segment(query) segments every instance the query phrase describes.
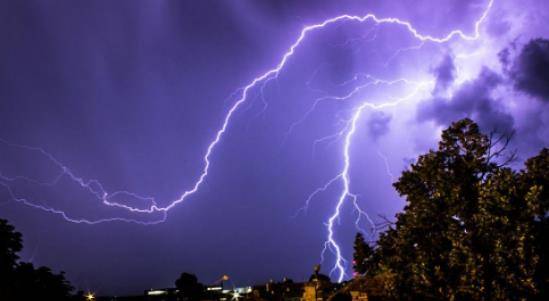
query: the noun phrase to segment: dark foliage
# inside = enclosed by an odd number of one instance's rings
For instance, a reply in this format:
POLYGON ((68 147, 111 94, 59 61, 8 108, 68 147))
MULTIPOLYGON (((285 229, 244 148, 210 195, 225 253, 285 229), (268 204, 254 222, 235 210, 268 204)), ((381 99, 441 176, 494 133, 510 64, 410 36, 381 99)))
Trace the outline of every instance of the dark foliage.
POLYGON ((546 148, 537 156, 528 160, 525 169, 518 172, 492 161, 493 146, 490 138, 480 133, 478 126, 468 118, 453 124, 443 132, 438 150, 422 155, 410 169, 404 172, 395 186, 398 192, 406 198, 407 203, 403 212, 398 214, 395 225, 380 236, 376 250, 373 256, 372 269, 365 278, 372 299, 385 300, 547 300, 549 250, 547 241, 549 212, 549 152, 546 148))
POLYGON ((320 264, 316 265, 315 265, 313 274, 309 277, 309 282, 329 283, 331 283, 331 280, 329 276, 321 273, 320 274, 321 266, 320 264))
POLYGON ((348 293, 338 292, 329 300, 332 301, 352 301, 352 296, 348 293))
POLYGON ((372 257, 373 253, 373 249, 366 242, 362 233, 357 233, 355 237, 353 259, 353 267, 356 274, 361 275, 365 274, 369 270, 372 257))
POLYGON ((31 263, 26 263, 18 262, 18 258, 17 254, 22 248, 22 239, 21 234, 15 231, 14 227, 10 225, 7 221, 0 219, 0 263, 1 267, 0 282, 0 300, 20 301, 37 300, 75 300, 71 295, 72 287, 68 281, 64 278, 64 273, 56 274, 46 267, 35 268, 31 263))
POLYGON ((186 300, 192 301, 199 300, 203 296, 204 287, 200 282, 199 284, 197 277, 193 274, 183 272, 180 276, 175 283, 176 287, 179 291, 185 301, 186 300))

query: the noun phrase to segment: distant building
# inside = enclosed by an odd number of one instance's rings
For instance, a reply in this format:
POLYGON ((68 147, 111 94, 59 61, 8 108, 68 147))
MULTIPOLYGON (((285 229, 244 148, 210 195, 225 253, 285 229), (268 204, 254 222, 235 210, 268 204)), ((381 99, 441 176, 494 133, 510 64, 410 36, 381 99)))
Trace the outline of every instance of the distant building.
MULTIPOLYGON (((290 279, 285 278, 280 282, 276 282, 272 280, 263 285, 248 286, 242 287, 235 287, 231 289, 224 289, 223 283, 203 287, 203 291, 201 295, 200 301, 347 301, 367 301, 367 297, 363 294, 359 292, 350 292, 345 288, 343 293, 345 298, 344 300, 340 300, 342 294, 337 294, 343 286, 337 283, 332 283, 329 276, 320 273, 320 265, 317 265, 307 282, 296 283, 290 279)), ((153 289, 145 291, 145 300, 150 301, 190 301, 182 295, 174 288, 167 288, 165 289, 153 289)))
POLYGON ((368 296, 366 292, 366 288, 364 279, 360 277, 356 277, 356 278, 346 284, 340 291, 341 294, 346 294, 344 295, 348 296, 351 301, 368 301, 368 296))
POLYGON ((209 301, 226 300, 226 296, 223 292, 223 286, 221 285, 212 285, 210 286, 206 286, 205 289, 203 299, 205 301, 209 301))
MULTIPOLYGON (((205 286, 200 299, 202 301, 236 301, 244 299, 248 299, 248 297, 252 292, 252 286, 240 287, 236 287, 230 290, 224 289, 222 285, 213 285, 211 286, 205 286)), ((177 288, 164 288, 162 289, 152 289, 145 291, 144 296, 146 301, 188 301, 188 298, 181 294, 177 288)))
POLYGON ((351 296, 352 300, 353 301, 368 301, 368 296, 366 292, 360 291, 350 291, 351 296))
POLYGON ((309 277, 309 282, 305 283, 303 290, 302 301, 325 301, 329 299, 340 287, 340 285, 332 283, 329 276, 320 273, 320 265, 316 265, 313 274, 309 277))
POLYGON ((180 297, 179 296, 179 290, 178 290, 174 288, 165 288, 163 289, 152 289, 145 291, 145 300, 148 301, 181 301, 180 297))
POLYGON ((143 296, 99 296, 95 298, 98 301, 143 301, 147 299, 143 296))

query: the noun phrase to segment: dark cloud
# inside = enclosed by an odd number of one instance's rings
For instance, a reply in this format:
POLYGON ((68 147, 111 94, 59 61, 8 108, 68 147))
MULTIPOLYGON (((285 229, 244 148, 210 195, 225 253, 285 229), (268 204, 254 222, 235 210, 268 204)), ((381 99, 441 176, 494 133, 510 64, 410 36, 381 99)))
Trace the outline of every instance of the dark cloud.
POLYGON ((549 140, 549 132, 546 130, 549 123, 548 115, 549 111, 549 40, 540 38, 531 40, 523 46, 519 46, 519 38, 517 38, 506 48, 499 53, 499 58, 503 68, 506 79, 506 83, 519 94, 514 97, 520 97, 520 92, 541 101, 533 101, 527 98, 519 99, 517 103, 521 103, 522 109, 527 108, 527 114, 521 116, 517 116, 516 125, 517 138, 515 144, 527 153, 535 153, 542 147, 546 147, 549 140))
POLYGON ((444 91, 452 84, 455 79, 456 71, 454 63, 452 57, 448 54, 443 60, 440 65, 437 66, 433 71, 437 79, 435 90, 435 92, 439 92, 444 91))
POLYGON ((389 131, 389 126, 392 116, 381 111, 373 112, 368 120, 368 130, 369 134, 374 140, 385 134, 389 131))
MULTIPOLYGON (((539 38, 532 40, 523 47, 520 53, 515 59, 509 71, 508 70, 510 78, 514 81, 514 85, 516 89, 522 91, 546 101, 549 101, 549 40, 539 38)), ((507 58, 501 62, 506 63, 507 58)))
POLYGON ((417 118, 421 121, 427 121, 431 120, 441 125, 447 125, 456 120, 468 117, 474 120, 486 131, 496 131, 502 133, 509 133, 513 131, 514 120, 510 114, 501 110, 498 101, 492 97, 492 91, 504 82, 502 77, 491 70, 487 68, 483 68, 477 78, 465 83, 460 87, 449 97, 442 96, 440 93, 442 88, 446 89, 453 81, 454 66, 451 57, 447 57, 442 62, 434 71, 437 81, 433 94, 433 98, 425 102, 419 107, 417 118))

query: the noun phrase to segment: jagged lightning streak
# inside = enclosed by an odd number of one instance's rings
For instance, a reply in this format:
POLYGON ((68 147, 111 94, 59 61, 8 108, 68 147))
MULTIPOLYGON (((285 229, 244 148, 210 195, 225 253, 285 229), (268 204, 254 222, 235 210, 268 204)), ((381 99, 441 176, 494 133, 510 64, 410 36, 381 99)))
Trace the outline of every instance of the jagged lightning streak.
POLYGON ((407 84, 407 85, 411 84, 416 85, 420 84, 419 82, 411 81, 403 78, 394 80, 385 80, 377 78, 369 74, 359 74, 368 80, 366 83, 359 85, 355 87, 348 93, 342 96, 326 96, 318 98, 314 101, 312 106, 306 111, 302 118, 291 124, 286 134, 286 138, 290 135, 296 127, 305 121, 313 112, 321 102, 328 101, 346 101, 355 96, 369 87, 373 86, 382 85, 386 85, 390 86, 401 82, 407 84))
MULTIPOLYGON (((94 193, 104 192, 102 198, 105 205, 122 208, 133 212, 142 213, 167 212, 175 206, 182 202, 188 197, 198 191, 208 174, 211 164, 211 155, 223 136, 227 129, 231 120, 236 112, 247 99, 250 91, 259 84, 269 80, 278 76, 301 43, 310 32, 324 28, 329 25, 343 21, 355 21, 360 22, 373 21, 376 25, 385 24, 393 24, 405 27, 413 37, 423 42, 445 43, 455 37, 459 37, 464 40, 475 40, 479 38, 480 34, 480 26, 487 16, 493 4, 494 0, 490 0, 482 15, 475 23, 474 34, 468 35, 459 30, 453 30, 444 37, 436 37, 419 33, 410 22, 401 20, 397 18, 379 18, 373 14, 369 14, 362 16, 356 16, 347 14, 328 19, 320 23, 304 27, 301 31, 296 41, 292 44, 276 66, 255 78, 247 85, 240 89, 242 91, 239 97, 230 108, 224 118, 221 126, 208 146, 202 160, 204 164, 199 176, 197 180, 191 188, 183 192, 179 197, 163 207, 153 203, 149 208, 143 209, 138 208, 116 202, 110 201, 105 197, 106 193, 99 182, 94 180, 84 184, 82 179, 74 175, 66 167, 61 165, 64 172, 74 180, 94 193), (96 184, 99 189, 98 191, 93 189, 96 184)), ((40 149, 36 149, 52 160, 59 163, 54 157, 40 149)))
POLYGON ((8 176, 0 173, 0 185, 4 187, 11 199, 18 202, 36 209, 59 215, 69 222, 87 224, 91 225, 100 223, 117 221, 130 222, 145 225, 157 224, 165 221, 167 217, 165 212, 162 213, 162 218, 158 220, 149 222, 134 219, 118 217, 108 218, 93 220, 82 218, 74 218, 70 217, 62 210, 56 209, 24 198, 18 197, 8 183, 22 181, 46 187, 52 187, 58 184, 63 177, 67 177, 99 200, 105 205, 148 214, 149 210, 129 206, 116 202, 111 201, 111 199, 120 196, 125 196, 156 205, 154 198, 141 196, 137 194, 127 191, 116 191, 109 194, 100 182, 94 179, 86 180, 78 176, 69 168, 51 154, 41 148, 12 143, 0 138, 0 143, 9 147, 21 149, 33 152, 37 152, 44 156, 60 170, 59 174, 51 181, 42 181, 24 176, 8 176))
MULTIPOLYGON (((480 36, 480 27, 487 17, 495 0, 489 0, 487 5, 481 16, 475 23, 473 34, 467 34, 460 30, 456 29, 442 37, 436 37, 429 35, 421 34, 410 22, 401 20, 397 18, 380 18, 372 14, 358 16, 345 14, 328 19, 320 23, 304 27, 296 40, 283 55, 276 66, 255 78, 247 85, 240 89, 240 96, 229 109, 224 118, 220 127, 215 134, 213 139, 208 145, 202 158, 203 166, 197 179, 190 189, 186 190, 176 199, 163 206, 158 205, 153 199, 148 199, 151 205, 145 209, 120 203, 112 200, 112 196, 126 195, 143 200, 147 199, 131 193, 122 191, 110 194, 105 191, 100 183, 95 180, 85 181, 61 164, 57 165, 63 170, 62 176, 67 176, 98 197, 105 205, 122 209, 135 213, 151 213, 160 212, 165 216, 157 222, 164 221, 168 211, 198 191, 208 175, 211 164, 211 156, 227 130, 234 115, 248 98, 251 91, 259 85, 277 77, 305 38, 311 32, 322 29, 332 24, 344 21, 366 22, 371 21, 377 25, 384 24, 390 24, 402 26, 416 39, 422 44, 427 42, 440 43, 446 43, 456 37, 469 41, 477 40, 480 36)), ((404 98, 397 101, 379 104, 373 104, 366 101, 356 108, 349 122, 349 126, 345 134, 343 152, 344 163, 340 174, 330 182, 342 181, 343 189, 338 199, 333 213, 327 221, 328 236, 325 246, 334 252, 336 259, 333 270, 338 272, 338 281, 342 281, 345 276, 345 260, 335 239, 334 222, 339 218, 341 209, 346 199, 352 198, 356 201, 356 196, 350 192, 350 148, 353 136, 357 128, 357 122, 366 108, 377 109, 397 105, 408 98, 404 98)), ((7 189, 12 198, 32 207, 61 215, 66 220, 72 222, 92 224, 110 221, 124 221, 139 222, 139 221, 117 218, 95 220, 75 219, 70 217, 63 211, 39 205, 22 198, 18 198, 13 192, 7 182, 24 179, 23 177, 10 178, 3 176, 0 183, 7 189)), ((36 149, 51 160, 58 162, 54 157, 40 149, 36 149)), ((49 184, 55 184, 56 180, 49 184)))
MULTIPOLYGON (((342 281, 346 275, 345 270, 346 261, 343 257, 340 247, 335 240, 334 223, 340 217, 341 209, 346 199, 351 198, 356 209, 359 210, 359 215, 365 213, 358 206, 355 195, 350 191, 350 177, 349 173, 350 165, 350 148, 353 136, 356 131, 357 123, 365 108, 380 109, 391 106, 395 106, 407 100, 417 93, 417 89, 414 93, 397 101, 382 103, 378 105, 366 102, 357 107, 349 123, 350 127, 345 136, 343 150, 344 165, 341 171, 338 175, 325 185, 311 194, 307 200, 306 207, 310 201, 318 192, 325 190, 339 178, 343 183, 343 188, 337 200, 335 208, 326 225, 328 233, 324 248, 321 254, 321 259, 324 260, 324 254, 327 249, 331 250, 335 257, 335 263, 330 273, 337 272, 337 277, 338 283, 342 281)), ((421 42, 421 46, 426 42, 445 43, 451 40, 454 36, 458 36, 464 40, 472 41, 480 38, 480 27, 487 17, 493 5, 494 0, 490 0, 486 8, 480 17, 475 23, 474 31, 473 35, 468 35, 459 30, 452 30, 449 34, 444 37, 440 38, 420 34, 410 23, 396 19, 382 19, 372 18, 379 24, 383 20, 392 20, 387 23, 394 23, 405 26, 412 35, 421 42)), ((344 97, 339 100, 348 99, 348 97, 344 97)), ((316 106, 317 102, 315 102, 312 109, 316 106)), ((310 113, 309 110, 306 115, 310 113)))
MULTIPOLYGON (((345 135, 343 147, 343 155, 344 163, 341 172, 327 184, 323 188, 325 189, 335 182, 335 179, 341 179, 343 187, 338 198, 333 212, 326 224, 328 235, 320 258, 323 260, 325 251, 329 249, 335 254, 335 263, 330 273, 338 272, 337 279, 339 283, 344 279, 346 267, 345 265, 346 261, 343 257, 341 249, 335 239, 335 234, 334 225, 340 216, 342 207, 347 199, 352 198, 355 209, 359 211, 359 216, 366 216, 373 229, 375 228, 373 222, 366 213, 357 205, 357 196, 351 192, 350 187, 351 180, 350 175, 351 158, 350 153, 350 148, 352 144, 352 139, 357 129, 357 124, 365 109, 369 109, 378 110, 390 107, 394 107, 413 98, 422 90, 433 86, 434 81, 427 81, 418 85, 414 91, 408 95, 390 102, 380 103, 364 102, 355 109, 349 122, 349 129, 345 135)), ((309 202, 314 195, 311 195, 308 199, 309 202)))
POLYGON ((391 168, 389 162, 388 157, 379 150, 378 149, 377 154, 382 160, 384 164, 386 172, 391 182, 391 184, 394 183, 396 178, 391 170, 391 168))

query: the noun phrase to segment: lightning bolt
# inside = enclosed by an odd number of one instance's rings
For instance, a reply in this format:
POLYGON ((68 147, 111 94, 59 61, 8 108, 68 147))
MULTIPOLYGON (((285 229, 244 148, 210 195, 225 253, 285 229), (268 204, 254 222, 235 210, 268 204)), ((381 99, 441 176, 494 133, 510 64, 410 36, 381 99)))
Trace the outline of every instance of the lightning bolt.
POLYGON ((350 150, 352 143, 352 139, 357 129, 357 124, 366 109, 379 110, 390 107, 394 107, 413 98, 422 90, 432 87, 434 83, 433 81, 427 81, 420 84, 409 94, 390 102, 378 103, 378 104, 366 101, 357 107, 354 111, 348 125, 348 130, 345 135, 343 146, 343 155, 344 163, 340 173, 321 188, 317 190, 307 198, 306 206, 314 196, 320 191, 324 191, 337 180, 341 180, 343 188, 339 195, 333 212, 329 218, 326 224, 328 234, 324 245, 324 249, 321 255, 321 260, 324 260, 324 254, 327 249, 332 251, 336 258, 334 266, 329 274, 337 273, 337 279, 339 283, 346 277, 346 260, 343 258, 341 249, 336 240, 334 226, 336 222, 340 218, 341 210, 346 200, 351 199, 355 209, 358 213, 358 217, 355 223, 357 227, 361 216, 365 216, 369 222, 372 229, 375 229, 375 225, 369 216, 358 205, 357 196, 351 192, 350 187, 351 182, 350 173, 351 161, 350 150))
MULTIPOLYGON (((468 34, 458 29, 454 29, 444 36, 438 37, 420 33, 410 22, 396 18, 380 18, 373 14, 359 16, 346 14, 327 19, 319 23, 303 27, 294 43, 289 47, 275 66, 256 77, 246 85, 235 92, 238 96, 227 112, 213 138, 208 145, 202 158, 202 167, 194 184, 175 199, 162 206, 157 203, 154 198, 142 196, 126 191, 107 192, 98 180, 86 180, 80 177, 49 153, 40 148, 16 144, 0 139, 3 144, 39 153, 59 167, 60 173, 51 182, 43 182, 24 176, 8 176, 0 174, 0 184, 5 188, 12 199, 28 206, 58 215, 70 222, 89 224, 118 221, 130 222, 147 225, 164 222, 170 210, 197 192, 209 174, 211 166, 211 156, 227 131, 234 116, 248 99, 251 93, 258 88, 262 90, 270 80, 277 78, 304 40, 310 33, 340 22, 357 22, 362 23, 371 22, 375 25, 391 25, 403 27, 412 37, 418 41, 420 45, 398 51, 394 56, 399 55, 401 52, 419 48, 426 43, 434 43, 441 44, 450 42, 454 37, 467 41, 474 41, 479 39, 481 35, 480 30, 494 4, 494 0, 488 0, 486 7, 474 24, 473 33, 468 34), (148 214, 159 213, 162 217, 156 221, 144 222, 139 220, 117 217, 92 220, 71 217, 63 211, 17 196, 9 184, 18 181, 24 181, 43 186, 54 186, 64 177, 73 181, 100 201, 104 205, 137 214, 148 214), (150 204, 144 207, 128 205, 128 201, 122 202, 113 200, 120 197, 136 200, 150 204)), ((414 98, 418 92, 433 86, 433 81, 417 82, 404 79, 390 80, 383 80, 367 75, 368 82, 364 85, 355 88, 349 94, 338 97, 326 97, 317 99, 305 116, 290 127, 289 134, 293 128, 303 122, 319 103, 327 100, 344 101, 355 96, 366 87, 382 84, 391 85, 401 81, 414 87, 413 91, 407 95, 388 102, 377 102, 363 101, 353 109, 351 118, 345 122, 345 127, 331 138, 343 138, 343 165, 339 173, 328 181, 325 185, 314 191, 306 201, 305 210, 312 199, 335 183, 340 182, 342 186, 333 211, 326 222, 327 236, 321 256, 323 260, 325 250, 330 250, 335 257, 335 262, 330 274, 336 273, 339 282, 345 278, 346 261, 336 240, 334 225, 340 217, 341 210, 346 200, 351 200, 358 213, 356 224, 359 228, 360 217, 366 217, 373 226, 373 223, 366 213, 358 205, 358 197, 351 192, 351 179, 350 175, 351 161, 350 151, 354 134, 357 130, 357 125, 366 109, 379 110, 397 106, 414 98)), ((266 102, 262 99, 266 109, 266 102)))
POLYGON ((167 216, 164 211, 162 219, 150 222, 146 222, 135 219, 124 218, 118 217, 93 220, 82 218, 74 218, 69 216, 62 210, 56 209, 28 199, 19 197, 16 194, 8 183, 22 181, 34 184, 39 186, 50 187, 57 185, 62 178, 66 177, 71 180, 104 204, 111 207, 115 207, 139 213, 151 213, 150 209, 142 209, 111 201, 114 197, 124 196, 150 203, 154 206, 156 205, 154 198, 141 196, 132 192, 124 191, 117 191, 110 193, 107 192, 99 181, 94 179, 86 180, 78 176, 69 168, 51 154, 41 148, 12 143, 0 138, 0 143, 10 147, 38 153, 46 158, 60 170, 58 174, 52 181, 46 182, 24 176, 8 176, 0 173, 0 185, 4 187, 12 200, 42 211, 55 214, 60 216, 69 222, 76 223, 90 224, 91 225, 100 223, 117 221, 130 222, 145 225, 150 225, 160 223, 166 220, 167 216))
POLYGON ((379 150, 378 149, 377 154, 382 160, 384 164, 386 171, 387 174, 392 184, 393 183, 394 183, 396 178, 392 172, 390 166, 389 162, 388 157, 379 150))
MULTIPOLYGON (((342 169, 339 174, 334 177, 323 186, 315 190, 307 199, 305 205, 305 211, 308 206, 312 198, 319 193, 324 191, 338 180, 342 181, 343 187, 339 196, 332 214, 328 219, 326 225, 328 234, 321 255, 321 261, 324 261, 325 252, 329 250, 335 255, 335 263, 329 274, 337 273, 337 281, 340 282, 346 277, 347 261, 342 255, 342 251, 335 238, 335 232, 334 228, 335 222, 339 219, 342 207, 347 199, 351 199, 355 208, 358 213, 358 217, 355 224, 359 230, 364 231, 359 226, 360 216, 366 216, 374 230, 376 226, 366 213, 358 205, 357 196, 350 191, 350 149, 352 142, 352 138, 356 131, 358 121, 366 108, 377 110, 398 105, 413 98, 419 91, 426 86, 432 86, 434 82, 428 82, 414 83, 416 87, 415 91, 409 95, 395 101, 377 104, 365 101, 356 108, 347 126, 343 147, 343 155, 344 163, 342 169)), ((472 41, 480 38, 480 27, 487 17, 493 5, 494 0, 490 0, 486 8, 479 19, 475 23, 474 31, 473 35, 468 35, 459 30, 454 30, 444 37, 440 38, 420 34, 410 23, 396 19, 391 18, 385 19, 379 19, 375 17, 371 17, 377 24, 386 23, 393 23, 405 26, 414 37, 422 43, 417 46, 397 51, 389 60, 393 59, 397 55, 404 51, 421 48, 427 42, 432 42, 441 44, 450 41, 453 37, 458 36, 464 40, 472 41)), ((305 114, 303 118, 291 125, 288 133, 291 133, 294 127, 303 122, 312 112, 315 109, 319 102, 327 99, 340 101, 347 100, 352 97, 364 88, 374 83, 392 84, 399 81, 385 81, 374 79, 374 81, 355 88, 349 94, 342 96, 325 97, 316 100, 313 105, 305 114)), ((363 21, 369 19, 371 15, 368 15, 362 18, 350 17, 353 20, 363 21)), ((333 137, 338 137, 342 136, 342 131, 330 136, 333 137)), ((335 20, 339 18, 345 19, 350 16, 341 16, 330 20, 335 20)), ((405 83, 411 82, 403 79, 405 83)))

